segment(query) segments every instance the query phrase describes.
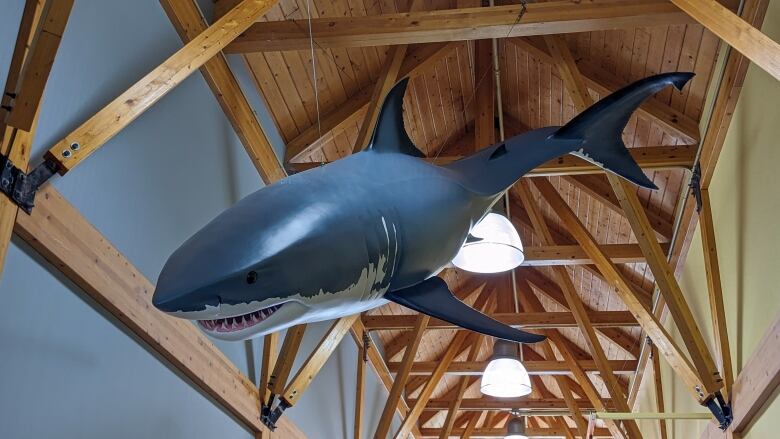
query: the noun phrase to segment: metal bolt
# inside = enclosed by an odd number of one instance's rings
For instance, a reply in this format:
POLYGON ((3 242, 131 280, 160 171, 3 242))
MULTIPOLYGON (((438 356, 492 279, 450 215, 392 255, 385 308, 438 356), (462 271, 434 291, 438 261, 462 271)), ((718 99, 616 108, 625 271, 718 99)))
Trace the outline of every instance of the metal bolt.
POLYGON ((63 158, 69 158, 71 155, 71 151, 69 150, 63 150, 61 154, 63 158))
POLYGON ((79 150, 80 146, 81 145, 77 142, 72 142, 70 146, 71 150, 75 151, 79 150))
POLYGON ((10 184, 10 180, 7 178, 3 178, 1 182, 0 180, 0 185, 5 188, 9 186, 10 184))

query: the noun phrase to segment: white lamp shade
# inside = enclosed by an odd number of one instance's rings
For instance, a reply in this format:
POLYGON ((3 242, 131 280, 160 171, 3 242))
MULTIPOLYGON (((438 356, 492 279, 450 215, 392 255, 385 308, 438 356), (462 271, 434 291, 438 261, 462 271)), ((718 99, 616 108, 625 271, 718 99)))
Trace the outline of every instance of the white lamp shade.
POLYGON ((525 368, 519 360, 511 358, 495 358, 489 362, 483 374, 480 385, 481 393, 491 396, 507 398, 524 396, 530 394, 532 390, 529 374, 525 368))
POLYGON ((471 235, 480 239, 473 242, 465 243, 452 261, 453 265, 467 271, 479 273, 496 273, 510 270, 520 265, 524 260, 523 246, 517 231, 509 220, 502 215, 490 212, 472 228, 471 235))

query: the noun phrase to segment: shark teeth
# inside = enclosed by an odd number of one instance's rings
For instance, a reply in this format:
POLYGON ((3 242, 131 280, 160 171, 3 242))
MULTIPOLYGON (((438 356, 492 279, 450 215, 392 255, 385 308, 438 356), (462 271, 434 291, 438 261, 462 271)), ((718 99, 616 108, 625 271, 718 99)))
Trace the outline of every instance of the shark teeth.
POLYGON ((206 330, 213 332, 234 332, 246 329, 260 323, 272 315, 284 305, 280 304, 239 316, 208 320, 198 320, 199 325, 206 330))

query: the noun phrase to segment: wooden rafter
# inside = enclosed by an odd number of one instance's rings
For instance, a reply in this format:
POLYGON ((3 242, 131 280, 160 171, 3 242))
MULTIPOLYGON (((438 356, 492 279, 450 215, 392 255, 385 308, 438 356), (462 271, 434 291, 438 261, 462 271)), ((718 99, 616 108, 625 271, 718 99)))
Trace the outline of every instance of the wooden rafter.
MULTIPOLYGON (((18 215, 14 231, 35 250, 88 295, 147 346, 165 358, 173 368, 179 372, 252 431, 267 431, 259 419, 259 394, 257 389, 192 323, 155 311, 151 304, 153 284, 137 269, 71 205, 49 184, 39 192, 32 215, 18 215)), ((291 422, 281 419, 277 433, 281 437, 300 438, 304 437, 291 422)))
MULTIPOLYGON (((518 22, 520 7, 516 5, 476 8, 437 10, 412 13, 384 14, 375 16, 315 18, 311 20, 312 33, 320 48, 340 48, 406 44, 447 41, 474 40, 520 36, 593 31, 644 26, 691 23, 692 19, 668 2, 659 0, 600 0, 595 2, 575 3, 564 1, 529 4, 523 18, 518 22)), ((241 53, 262 51, 303 50, 309 48, 308 22, 296 20, 256 23, 226 49, 232 53, 241 53)))
MULTIPOLYGON (((571 373, 567 363, 555 360, 542 359, 538 360, 525 361, 524 365, 529 374, 533 376, 540 375, 550 375, 557 376, 566 375, 571 373)), ((480 361, 468 360, 453 362, 450 366, 444 373, 451 375, 481 375, 489 361, 480 361)), ((614 373, 619 374, 628 374, 633 372, 637 363, 636 360, 612 360, 608 363, 612 368, 614 373)), ((438 361, 423 361, 414 363, 410 372, 413 375, 430 375, 438 364, 438 361)), ((600 372, 594 360, 581 360, 580 363, 583 370, 587 372, 600 372)), ((395 362, 389 362, 388 367, 391 372, 397 372, 401 370, 401 363, 395 362)))
MULTIPOLYGON (((273 182, 285 177, 286 173, 279 162, 267 137, 256 117, 225 57, 221 52, 216 52, 214 56, 203 64, 201 71, 206 81, 246 150, 253 164, 266 184, 273 182)), ((196 38, 209 28, 195 0, 159 0, 162 6, 183 41, 187 43, 196 38)))
POLYGON ((593 258, 600 270, 613 286, 627 307, 634 315, 678 375, 680 375, 690 391, 698 401, 703 402, 707 396, 713 394, 716 388, 711 376, 700 378, 690 362, 655 316, 639 301, 621 273, 605 256, 601 250, 599 245, 550 183, 544 179, 534 179, 535 184, 548 204, 580 243, 593 258), (708 392, 707 394, 700 393, 701 390, 708 392))
POLYGON ((758 29, 715 0, 672 0, 673 3, 745 56, 751 61, 766 71, 776 79, 780 79, 780 45, 764 34, 758 29))
POLYGON ((216 55, 229 43, 274 5, 277 0, 244 0, 203 32, 191 40, 183 47, 76 129, 50 148, 47 155, 59 165, 61 173, 65 173, 81 162, 114 136, 195 71, 216 55))
MULTIPOLYGON (((680 145, 678 146, 655 146, 631 148, 629 152, 632 156, 643 169, 652 170, 679 169, 683 168, 690 169, 694 163, 697 146, 693 145, 680 145)), ((562 157, 551 160, 530 171, 528 176, 549 176, 570 175, 603 174, 603 169, 599 167, 574 156, 562 156, 562 157)), ((293 170, 298 172, 320 166, 324 163, 316 162, 292 162, 287 165, 293 170)), ((429 162, 441 165, 447 164, 462 158, 464 156, 449 156, 445 155, 437 158, 427 158, 429 162)), ((468 143, 473 143, 472 134, 467 134, 468 143)), ((293 144, 294 140, 288 144, 288 149, 293 144)), ((309 153, 314 150, 308 149, 304 152, 309 153)))
POLYGON ((359 318, 359 313, 348 317, 343 317, 335 321, 312 352, 291 381, 279 396, 290 406, 295 404, 311 383, 314 378, 349 330, 353 323, 359 318))
MULTIPOLYGON (((630 412, 627 402, 609 363, 593 326, 588 317, 587 310, 575 288, 568 271, 561 267, 556 267, 554 271, 559 286, 563 292, 568 306, 572 312, 584 337, 590 351, 601 374, 600 376, 619 411, 630 412)), ((535 231, 545 244, 550 245, 555 243, 544 218, 536 205, 531 193, 530 186, 526 180, 520 180, 518 187, 518 192, 534 226, 535 231)), ((636 422, 630 421, 623 423, 631 438, 642 438, 641 433, 636 422)), ((557 50, 562 53, 560 46, 565 44, 561 37, 547 37, 551 52, 557 50)))
MULTIPOLYGON (((665 129, 689 142, 697 142, 699 138, 699 126, 697 121, 670 106, 652 99, 643 103, 637 111, 638 114, 657 123, 665 129)), ((578 66, 587 88, 603 96, 613 92, 620 88, 623 84, 609 73, 600 68, 593 66, 586 60, 577 60, 578 66)), ((543 40, 535 37, 529 38, 514 38, 507 41, 544 62, 554 66, 555 60, 543 40)))
POLYGON ((414 335, 406 349, 403 360, 394 380, 393 385, 381 415, 374 437, 379 439, 386 438, 390 430, 397 404, 402 397, 402 393, 410 372, 418 348, 426 327, 430 319, 427 315, 419 314, 416 319, 416 323, 413 332, 414 335))
POLYGON ((356 386, 355 409, 355 413, 353 427, 353 439, 360 439, 362 436, 364 393, 365 375, 365 364, 366 346, 359 346, 358 351, 356 373, 356 386))
MULTIPOLYGON (((48 73, 46 66, 40 66, 41 62, 49 66, 53 63, 59 40, 56 36, 44 37, 44 41, 48 41, 50 46, 42 46, 42 42, 38 36, 44 33, 46 17, 53 17, 56 28, 64 29, 73 1, 53 2, 47 6, 45 2, 28 0, 25 4, 18 34, 8 72, 0 109, 0 153, 7 157, 16 167, 26 170, 29 161, 35 129, 42 100, 42 93, 48 73), (28 72, 45 70, 44 82, 36 80, 27 87, 28 97, 25 106, 25 111, 35 111, 30 124, 13 124, 7 120, 11 114, 6 109, 16 107, 10 96, 16 96, 22 86, 28 72), (28 101, 31 93, 38 96, 38 101, 34 105, 28 101)), ((16 204, 4 195, 0 195, 0 275, 2 272, 15 221, 19 210, 16 204)))
MULTIPOLYGON (((447 414, 444 422, 444 426, 440 435, 440 438, 446 439, 450 434, 454 425, 457 414, 459 410, 466 391, 471 384, 471 380, 467 377, 462 377, 456 386, 455 390, 456 394, 447 410, 447 414)), ((467 361, 474 361, 479 354, 485 337, 478 336, 476 341, 470 346, 467 361)))
MULTIPOLYGON (((472 438, 502 438, 506 436, 506 429, 502 427, 495 427, 489 428, 479 427, 472 429, 468 436, 472 438)), ((560 438, 566 434, 560 427, 548 427, 544 428, 530 427, 525 430, 529 437, 537 438, 542 437, 547 437, 560 438)), ((438 428, 421 428, 422 438, 439 438, 442 430, 438 428)), ((612 434, 606 429, 596 428, 592 439, 613 439, 612 434)), ((451 433, 450 437, 462 438, 466 437, 464 429, 454 429, 451 433)))
MULTIPOLYGON (((575 327, 577 323, 570 312, 522 312, 518 313, 491 313, 492 318, 509 325, 529 329, 540 329, 570 327, 575 327)), ((366 315, 362 317, 364 326, 369 330, 387 330, 410 329, 414 326, 416 317, 412 315, 366 315)), ((631 313, 626 311, 593 311, 588 313, 594 327, 630 327, 639 326, 631 313)), ((432 319, 427 329, 456 329, 456 325, 437 319, 432 319)))
MULTIPOLYGON (((48 0, 36 2, 40 5, 44 5, 42 10, 26 5, 25 12, 34 9, 41 14, 36 17, 36 28, 34 33, 30 35, 30 44, 24 57, 24 67, 20 73, 16 87, 12 90, 6 88, 6 92, 14 93, 12 109, 5 120, 6 124, 25 131, 31 131, 55 57, 73 5, 73 0, 48 0)), ((25 31, 19 35, 24 39, 25 31)))

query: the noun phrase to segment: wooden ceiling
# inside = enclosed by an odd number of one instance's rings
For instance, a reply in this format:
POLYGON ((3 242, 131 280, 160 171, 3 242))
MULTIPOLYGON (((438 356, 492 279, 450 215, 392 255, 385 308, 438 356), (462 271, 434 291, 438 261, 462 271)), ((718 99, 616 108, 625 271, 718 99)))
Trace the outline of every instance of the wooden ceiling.
MULTIPOLYGON (((593 100, 633 81, 659 72, 692 71, 697 75, 681 93, 666 89, 642 106, 623 132, 625 144, 647 158, 640 161, 660 190, 637 192, 660 243, 671 241, 675 217, 699 139, 699 123, 719 47, 719 38, 691 20, 674 20, 673 24, 638 27, 626 26, 562 35, 582 75, 593 100), (651 157, 663 158, 655 165, 651 157)), ((242 53, 287 145, 286 165, 290 170, 333 161, 352 153, 375 84, 381 77, 391 46, 352 47, 360 44, 319 43, 322 35, 313 32, 314 49, 281 51, 227 50, 242 53), (316 86, 313 80, 312 52, 315 60, 316 86)), ((405 124, 412 139, 427 156, 446 161, 484 146, 474 134, 485 100, 476 96, 483 82, 493 83, 492 65, 487 65, 476 41, 465 41, 410 44, 399 72, 412 77, 405 101, 405 124)), ((625 395, 641 349, 640 328, 626 311, 626 306, 590 260, 561 255, 572 248, 551 248, 537 235, 516 187, 509 194, 511 216, 533 261, 516 270, 520 323, 524 316, 542 321, 570 316, 561 288, 556 284, 553 265, 565 265, 580 298, 598 326, 598 338, 625 395), (527 313, 538 304, 546 314, 527 313)), ((507 136, 546 126, 564 124, 578 112, 544 39, 534 35, 498 39, 502 108, 507 136)), ((475 336, 456 349, 453 363, 436 385, 415 427, 425 436, 438 437, 444 427, 459 435, 467 426, 487 435, 507 422, 509 404, 480 395, 477 376, 467 372, 482 369, 492 350, 492 341, 475 336), (445 425, 449 409, 464 387, 452 425, 445 425)), ((605 251, 638 242, 604 173, 552 172, 546 177, 605 251)), ((556 375, 569 368, 557 346, 552 360, 540 345, 523 346, 523 355, 533 375, 534 392, 523 406, 529 409, 567 409, 560 386, 566 386, 582 409, 594 409, 585 392, 569 372, 562 381, 556 375)), ((380 343, 390 372, 397 372, 415 322, 414 313, 393 303, 367 313, 363 321, 380 343)), ((509 274, 484 276, 448 269, 442 275, 452 289, 470 304, 486 302, 486 311, 516 312, 509 274)), ((421 338, 404 396, 410 405, 417 399, 438 362, 449 353, 458 330, 445 328, 428 328, 421 338)), ((311 18, 361 17, 407 11, 405 0, 311 0, 311 18)), ((594 387, 609 408, 612 398, 593 363, 584 334, 570 318, 569 323, 539 323, 539 327, 557 327, 575 358, 587 365, 594 387)), ((619 260, 619 268, 648 305, 654 289, 654 279, 636 245, 620 248, 636 257, 619 260)), ((535 187, 530 185, 533 202, 548 224, 557 244, 577 245, 575 240, 535 187)), ((281 0, 261 21, 304 20, 307 16, 306 0, 281 0)), ((549 433, 578 427, 572 417, 532 416, 528 425, 549 433)), ((421 0, 415 7, 422 11, 447 10, 480 4, 451 0, 421 0)), ((570 8, 580 8, 580 2, 572 2, 570 8)), ((599 430, 608 426, 598 420, 599 430)), ((498 5, 516 4, 499 0, 498 5)))

